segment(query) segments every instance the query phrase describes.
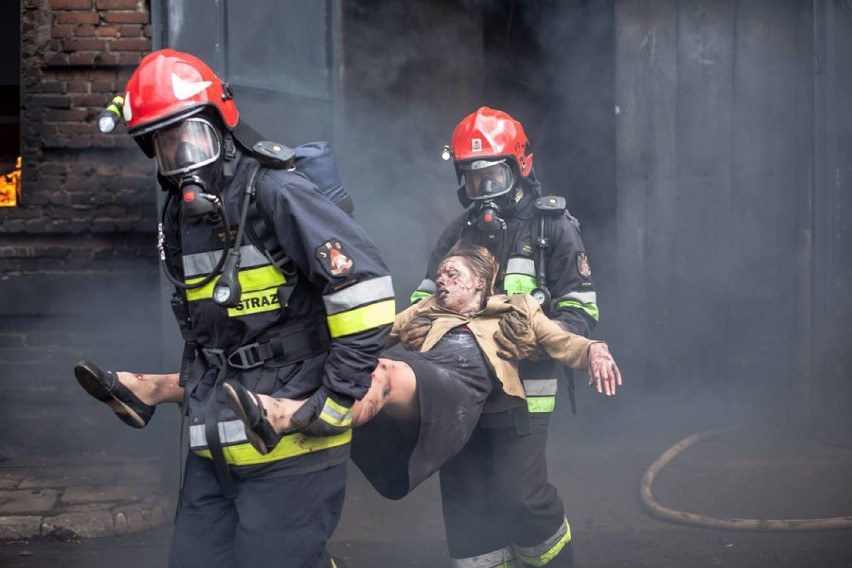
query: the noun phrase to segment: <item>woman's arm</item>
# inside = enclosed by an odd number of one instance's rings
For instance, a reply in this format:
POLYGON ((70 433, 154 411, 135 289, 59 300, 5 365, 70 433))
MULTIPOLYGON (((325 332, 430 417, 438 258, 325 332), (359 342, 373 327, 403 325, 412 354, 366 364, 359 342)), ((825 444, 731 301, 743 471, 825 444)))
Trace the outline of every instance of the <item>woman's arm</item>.
POLYGON ((587 369, 589 364, 589 347, 595 342, 584 337, 565 330, 559 323, 548 318, 541 310, 537 309, 530 313, 530 327, 539 346, 553 359, 573 369, 587 369))
POLYGON ((609 396, 614 395, 617 387, 623 384, 620 371, 606 344, 601 341, 589 340, 566 330, 558 323, 548 318, 538 307, 527 302, 527 306, 531 309, 530 326, 540 346, 554 359, 574 369, 589 369, 589 385, 594 387, 599 393, 609 396))

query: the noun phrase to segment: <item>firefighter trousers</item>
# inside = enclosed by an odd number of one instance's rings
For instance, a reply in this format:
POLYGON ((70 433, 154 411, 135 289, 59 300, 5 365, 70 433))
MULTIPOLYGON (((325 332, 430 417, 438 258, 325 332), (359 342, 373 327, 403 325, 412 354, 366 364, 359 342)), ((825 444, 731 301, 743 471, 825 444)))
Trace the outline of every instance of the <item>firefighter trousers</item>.
POLYGON ((513 558, 526 565, 558 568, 574 566, 570 532, 562 502, 555 487, 549 483, 547 475, 546 448, 549 414, 531 414, 528 428, 519 428, 513 423, 493 427, 480 421, 465 447, 440 469, 440 483, 445 527, 450 555, 456 568, 514 566, 513 558))
POLYGON ((338 524, 344 500, 346 477, 346 463, 315 472, 294 475, 254 477, 247 479, 234 478, 236 499, 224 498, 212 461, 190 452, 187 458, 182 496, 175 525, 169 561, 169 568, 256 568, 260 566, 291 566, 295 568, 329 568, 333 565, 325 543, 338 524))

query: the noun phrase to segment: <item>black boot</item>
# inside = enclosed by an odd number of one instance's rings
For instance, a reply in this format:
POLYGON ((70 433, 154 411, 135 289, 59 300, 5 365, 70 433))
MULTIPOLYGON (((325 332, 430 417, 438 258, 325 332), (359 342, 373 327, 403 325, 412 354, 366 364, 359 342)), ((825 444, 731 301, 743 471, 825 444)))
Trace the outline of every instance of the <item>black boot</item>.
POLYGON ((244 423, 245 431, 250 443, 260 454, 265 455, 276 446, 282 435, 275 432, 267 418, 267 414, 257 395, 253 397, 239 382, 232 380, 226 380, 222 386, 229 404, 237 415, 244 423))
POLYGON ((154 413, 156 406, 145 404, 128 389, 120 383, 115 372, 102 370, 93 363, 87 361, 83 361, 74 366, 74 374, 79 384, 93 397, 109 406, 122 421, 134 428, 142 428, 147 425, 154 413))

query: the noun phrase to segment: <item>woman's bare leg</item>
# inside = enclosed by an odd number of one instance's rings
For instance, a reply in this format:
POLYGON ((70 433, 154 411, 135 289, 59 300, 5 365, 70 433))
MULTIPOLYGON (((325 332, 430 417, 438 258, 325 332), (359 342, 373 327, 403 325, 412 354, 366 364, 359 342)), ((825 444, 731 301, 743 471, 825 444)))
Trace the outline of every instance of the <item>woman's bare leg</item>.
POLYGON ((372 375, 373 380, 370 389, 363 399, 353 404, 353 427, 364 424, 381 412, 394 419, 396 427, 410 438, 417 438, 420 428, 420 415, 416 376, 412 368, 404 362, 380 358, 377 366, 372 375))
POLYGON ((144 403, 150 405, 155 405, 163 403, 182 403, 185 389, 179 385, 179 373, 163 374, 153 374, 124 372, 118 371, 116 375, 120 383, 127 388, 144 403))
MULTIPOLYGON (((398 420, 405 422, 414 422, 419 416, 419 403, 416 394, 416 378, 411 367, 402 362, 388 359, 379 359, 378 364, 372 375, 372 384, 364 398, 354 403, 352 410, 353 415, 352 422, 353 428, 363 424, 376 416, 381 411, 398 420)), ((266 411, 268 419, 276 433, 280 434, 290 429, 292 416, 305 402, 288 399, 276 398, 263 394, 250 393, 258 399, 266 411)))
POLYGON ((380 358, 376 368, 372 374, 372 384, 367 394, 353 406, 353 426, 357 426, 366 422, 375 417, 379 412, 383 411, 392 418, 402 421, 410 421, 419 417, 419 400, 416 394, 417 385, 415 373, 408 364, 400 361, 380 358))

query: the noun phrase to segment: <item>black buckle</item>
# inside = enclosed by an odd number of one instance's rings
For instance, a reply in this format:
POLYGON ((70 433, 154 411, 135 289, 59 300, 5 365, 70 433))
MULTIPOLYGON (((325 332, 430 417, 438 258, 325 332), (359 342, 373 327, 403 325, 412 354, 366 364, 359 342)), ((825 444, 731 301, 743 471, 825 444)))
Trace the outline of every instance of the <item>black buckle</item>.
POLYGON ((252 343, 239 348, 232 353, 227 358, 227 362, 231 367, 243 370, 250 369, 262 365, 265 359, 260 353, 260 343, 252 343))
POLYGON ((203 348, 200 351, 207 363, 217 368, 221 369, 225 367, 228 362, 223 349, 203 348))

